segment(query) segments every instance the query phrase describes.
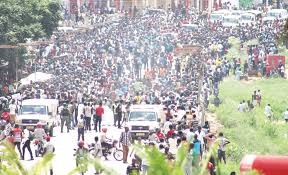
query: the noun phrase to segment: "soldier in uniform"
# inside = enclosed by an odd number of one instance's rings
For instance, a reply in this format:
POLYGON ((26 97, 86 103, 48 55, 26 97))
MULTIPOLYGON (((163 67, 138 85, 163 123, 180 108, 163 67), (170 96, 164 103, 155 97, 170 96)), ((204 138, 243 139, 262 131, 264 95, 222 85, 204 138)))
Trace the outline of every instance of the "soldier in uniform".
POLYGON ((65 102, 63 105, 63 107, 64 107, 61 112, 61 133, 63 133, 63 130, 64 122, 67 127, 67 133, 69 133, 70 126, 71 122, 70 118, 71 116, 69 111, 68 106, 65 102))

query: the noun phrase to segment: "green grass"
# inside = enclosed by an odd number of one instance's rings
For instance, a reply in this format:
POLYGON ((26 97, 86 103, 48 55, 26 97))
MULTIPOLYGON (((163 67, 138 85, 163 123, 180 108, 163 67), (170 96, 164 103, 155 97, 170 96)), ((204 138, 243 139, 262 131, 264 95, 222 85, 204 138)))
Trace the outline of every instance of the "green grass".
POLYGON ((228 165, 223 165, 222 170, 229 172, 234 171, 239 171, 240 161, 245 154, 254 154, 285 155, 288 151, 286 134, 288 134, 288 125, 284 123, 282 114, 288 106, 288 81, 283 79, 267 79, 263 80, 259 80, 251 82, 242 82, 231 80, 227 80, 220 84, 220 97, 223 102, 219 108, 213 108, 219 120, 225 126, 222 130, 224 134, 232 143, 227 148, 228 165), (245 113, 239 113, 237 109, 239 102, 243 100, 251 100, 252 91, 260 89, 262 93, 262 103, 260 107, 256 107, 253 111, 245 113), (271 122, 266 119, 264 113, 264 106, 270 102, 275 115, 275 121, 271 122))

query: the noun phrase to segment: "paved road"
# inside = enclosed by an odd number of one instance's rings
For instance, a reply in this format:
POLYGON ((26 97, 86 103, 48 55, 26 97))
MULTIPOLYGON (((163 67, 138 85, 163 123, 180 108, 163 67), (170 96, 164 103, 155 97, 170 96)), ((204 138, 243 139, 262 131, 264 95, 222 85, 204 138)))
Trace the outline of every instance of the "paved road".
MULTIPOLYGON (((60 127, 55 128, 55 137, 51 137, 51 141, 55 146, 55 157, 53 161, 53 167, 55 175, 65 175, 69 173, 75 166, 75 157, 73 157, 74 152, 73 148, 77 148, 77 130, 73 130, 68 133, 60 133, 60 127)), ((103 161, 104 165, 115 170, 120 174, 118 175, 125 175, 128 164, 124 164, 121 162, 117 161, 111 156, 108 161, 103 161)), ((118 129, 114 127, 108 127, 108 137, 113 138, 118 140, 122 129, 118 129)), ((88 131, 85 135, 85 143, 92 143, 95 136, 100 134, 93 131, 88 131)), ((28 168, 31 168, 33 164, 42 158, 37 158, 33 161, 27 161, 30 157, 28 152, 26 151, 25 160, 21 162, 28 168)), ((85 174, 91 175, 95 173, 94 167, 90 167, 88 172, 85 174)), ((127 161, 131 163, 131 160, 127 161)), ((31 144, 32 149, 33 145, 31 144)))

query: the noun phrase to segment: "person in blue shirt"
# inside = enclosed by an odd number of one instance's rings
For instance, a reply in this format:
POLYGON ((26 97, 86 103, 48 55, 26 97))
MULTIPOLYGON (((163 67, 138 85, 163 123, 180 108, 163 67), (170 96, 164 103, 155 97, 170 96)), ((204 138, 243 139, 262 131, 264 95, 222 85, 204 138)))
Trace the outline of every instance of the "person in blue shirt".
POLYGON ((190 150, 190 154, 192 154, 192 165, 198 167, 201 159, 202 159, 202 150, 201 141, 199 140, 197 135, 195 133, 193 143, 193 149, 190 150))

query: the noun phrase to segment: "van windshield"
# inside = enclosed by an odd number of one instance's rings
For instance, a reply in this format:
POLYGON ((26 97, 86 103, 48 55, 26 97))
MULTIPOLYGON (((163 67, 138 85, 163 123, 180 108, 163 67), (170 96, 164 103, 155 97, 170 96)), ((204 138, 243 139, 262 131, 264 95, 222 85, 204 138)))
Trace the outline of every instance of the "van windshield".
POLYGON ((41 105, 23 105, 21 109, 21 114, 38 114, 45 115, 47 114, 46 107, 47 106, 41 105))
POLYGON ((242 15, 241 18, 241 20, 249 20, 249 21, 253 20, 253 16, 249 15, 242 15))
POLYGON ((130 121, 156 121, 156 119, 157 117, 155 112, 139 111, 132 111, 134 112, 130 112, 129 122, 130 121))
POLYGON ((228 23, 238 23, 238 19, 234 18, 224 18, 223 22, 228 23))
POLYGON ((211 18, 210 16, 211 20, 220 20, 222 16, 221 14, 211 14, 211 18))
POLYGON ((267 16, 272 17, 279 17, 280 15, 280 13, 274 12, 268 12, 267 16))

